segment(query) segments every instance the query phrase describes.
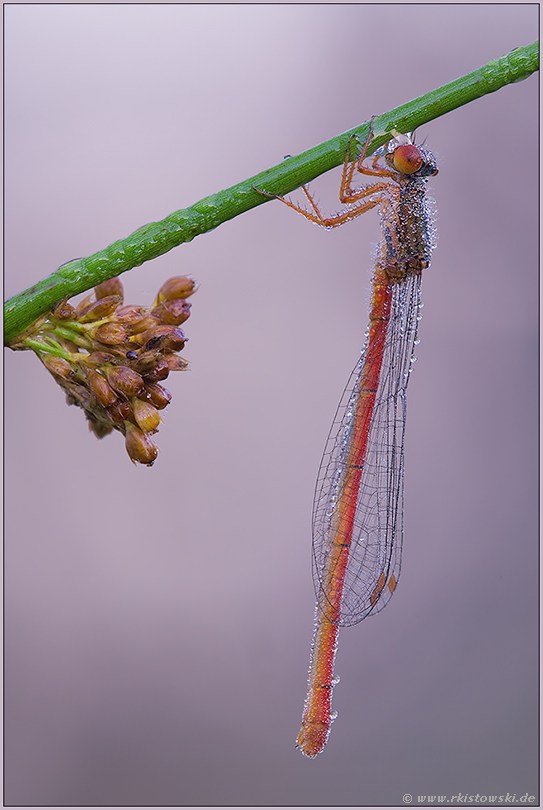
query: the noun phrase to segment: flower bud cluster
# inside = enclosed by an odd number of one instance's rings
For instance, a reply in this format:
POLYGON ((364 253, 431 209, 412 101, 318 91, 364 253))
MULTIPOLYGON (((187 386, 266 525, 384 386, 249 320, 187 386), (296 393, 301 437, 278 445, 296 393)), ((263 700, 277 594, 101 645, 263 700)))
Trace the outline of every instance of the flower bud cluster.
POLYGON ((171 401, 172 394, 161 384, 171 372, 187 368, 188 363, 179 356, 187 340, 180 326, 190 315, 190 303, 186 300, 196 289, 195 281, 183 276, 168 279, 161 287, 152 306, 123 305, 123 287, 119 278, 113 278, 95 287, 94 292, 74 307, 65 298, 44 318, 40 318, 11 348, 32 348, 66 393, 68 404, 75 404, 83 408, 92 432, 99 438, 117 430, 124 434, 126 449, 133 462, 152 466, 159 452, 153 440, 161 420, 160 413, 171 401))

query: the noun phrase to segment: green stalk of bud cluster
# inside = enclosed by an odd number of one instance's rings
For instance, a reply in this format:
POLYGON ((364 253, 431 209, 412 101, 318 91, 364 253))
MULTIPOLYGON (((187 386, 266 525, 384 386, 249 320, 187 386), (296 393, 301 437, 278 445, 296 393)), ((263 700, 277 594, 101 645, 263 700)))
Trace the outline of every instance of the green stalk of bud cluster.
POLYGON ((158 450, 152 437, 157 433, 161 419, 159 411, 167 407, 173 396, 160 383, 173 371, 187 369, 188 363, 177 354, 184 348, 187 339, 180 326, 190 315, 190 304, 186 299, 196 291, 196 283, 185 276, 168 279, 161 287, 151 307, 123 305, 123 286, 119 278, 110 279, 94 288, 95 292, 73 307, 66 298, 11 343, 11 348, 19 350, 33 350, 66 394, 68 404, 75 404, 84 410, 91 430, 99 439, 115 430, 124 434, 126 451, 133 462, 151 466, 157 458, 158 450))

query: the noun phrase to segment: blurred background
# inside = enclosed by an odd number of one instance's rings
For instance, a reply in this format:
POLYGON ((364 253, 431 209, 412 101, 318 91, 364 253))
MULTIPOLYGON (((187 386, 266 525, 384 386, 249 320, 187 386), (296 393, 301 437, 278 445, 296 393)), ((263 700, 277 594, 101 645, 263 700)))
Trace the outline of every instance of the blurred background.
MULTIPOLYGON (((190 273, 200 284, 187 324, 189 372, 172 376, 166 384, 174 396, 157 440, 162 451, 153 469, 132 466, 119 433, 98 441, 33 354, 5 351, 5 801, 14 805, 402 805, 402 797, 463 794, 537 796, 538 762, 537 382, 538 294, 538 79, 535 75, 433 121, 417 133, 438 158, 440 173, 430 184, 438 213, 439 242, 423 284, 424 315, 408 403, 404 551, 401 583, 385 612, 341 633, 333 707, 340 713, 324 753, 311 762, 294 749, 305 694, 314 608, 310 553, 312 496, 320 459, 337 404, 364 342, 373 245, 380 237, 377 211, 330 233, 320 229, 273 201, 123 276, 126 303, 148 304, 168 276, 190 273)), ((135 230, 430 90, 538 38, 538 4, 312 5, 51 5, 8 5, 5 10, 5 294, 10 297, 74 257, 89 255, 135 230)), ((340 169, 312 183, 324 211, 337 212, 340 169)))

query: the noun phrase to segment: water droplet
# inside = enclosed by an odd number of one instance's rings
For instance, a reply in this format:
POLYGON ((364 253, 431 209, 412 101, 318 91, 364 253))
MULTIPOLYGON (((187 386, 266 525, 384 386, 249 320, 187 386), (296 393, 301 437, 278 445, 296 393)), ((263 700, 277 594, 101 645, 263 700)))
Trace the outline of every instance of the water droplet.
POLYGON ((336 686, 340 681, 340 676, 339 676, 336 674, 334 674, 331 681, 332 685, 332 686, 336 686))
POLYGON ((339 713, 335 710, 332 710, 330 714, 330 719, 332 722, 337 718, 338 714, 339 713))

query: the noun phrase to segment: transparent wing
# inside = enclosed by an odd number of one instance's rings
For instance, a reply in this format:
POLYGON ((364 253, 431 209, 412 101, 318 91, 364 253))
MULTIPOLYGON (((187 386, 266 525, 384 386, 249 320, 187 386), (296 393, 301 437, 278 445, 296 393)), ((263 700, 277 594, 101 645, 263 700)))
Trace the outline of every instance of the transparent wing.
MULTIPOLYGON (((396 586, 400 574, 403 526, 403 476, 404 436, 406 412, 406 390, 413 359, 419 314, 421 274, 409 274, 392 288, 390 312, 375 402, 370 417, 367 449, 357 492, 351 494, 355 498, 353 530, 342 591, 339 626, 349 626, 359 622, 371 613, 377 613, 385 606, 396 586)), ((313 511, 313 575, 318 604, 332 622, 332 612, 325 584, 331 580, 325 574, 333 543, 333 526, 337 524, 336 511, 348 472, 349 448, 360 400, 362 373, 371 347, 366 344, 360 360, 352 374, 337 411, 326 445, 317 481, 313 511)))

